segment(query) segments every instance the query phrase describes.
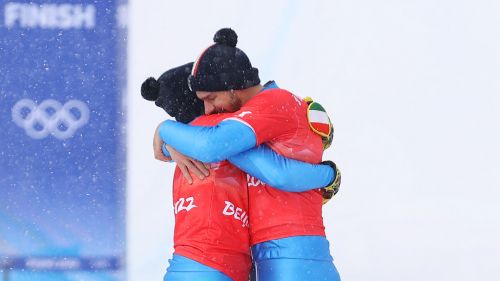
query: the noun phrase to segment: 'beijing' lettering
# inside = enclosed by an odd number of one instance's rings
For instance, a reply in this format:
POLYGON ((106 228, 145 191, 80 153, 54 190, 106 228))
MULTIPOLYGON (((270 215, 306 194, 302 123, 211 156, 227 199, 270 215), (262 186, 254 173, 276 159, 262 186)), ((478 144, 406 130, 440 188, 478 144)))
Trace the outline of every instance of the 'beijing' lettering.
POLYGON ((79 29, 84 28, 91 29, 95 27, 96 21, 96 8, 92 5, 70 4, 44 4, 24 3, 10 2, 5 5, 4 25, 8 28, 18 27, 25 28, 61 29, 79 29))
POLYGON ((228 216, 232 216, 233 218, 242 222, 242 227, 249 227, 248 213, 239 207, 236 207, 232 202, 226 201, 225 202, 225 206, 222 212, 224 215, 228 216))

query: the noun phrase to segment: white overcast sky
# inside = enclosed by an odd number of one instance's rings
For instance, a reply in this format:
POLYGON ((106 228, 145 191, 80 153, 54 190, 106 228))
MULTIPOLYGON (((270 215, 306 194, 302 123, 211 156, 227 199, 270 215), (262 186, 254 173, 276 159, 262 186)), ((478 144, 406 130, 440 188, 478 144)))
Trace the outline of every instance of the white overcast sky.
POLYGON ((334 202, 324 206, 324 216, 334 258, 344 281, 418 281, 422 280, 487 281, 499 280, 500 272, 497 264, 500 259, 500 132, 500 2, 483 0, 470 1, 454 0, 375 1, 363 0, 339 1, 188 1, 130 0, 129 10, 128 169, 128 276, 130 281, 161 280, 172 252, 173 214, 171 198, 172 166, 155 161, 152 156, 152 135, 156 125, 166 117, 165 113, 140 97, 140 85, 147 76, 158 76, 167 69, 193 60, 212 43, 213 34, 221 27, 232 27, 239 35, 239 46, 260 71, 262 81, 276 80, 280 86, 302 96, 311 96, 322 103, 333 117, 336 133, 333 149, 326 151, 325 159, 334 159, 343 170, 342 188, 334 202))

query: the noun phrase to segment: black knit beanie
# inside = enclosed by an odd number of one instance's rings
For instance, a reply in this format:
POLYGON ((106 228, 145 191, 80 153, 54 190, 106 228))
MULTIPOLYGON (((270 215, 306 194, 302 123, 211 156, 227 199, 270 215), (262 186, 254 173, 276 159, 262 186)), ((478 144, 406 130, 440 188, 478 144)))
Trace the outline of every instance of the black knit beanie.
POLYGON ((204 108, 203 101, 197 98, 196 93, 190 90, 187 83, 187 79, 192 70, 193 63, 190 63, 171 69, 162 74, 157 80, 151 76, 142 83, 141 90, 141 95, 147 100, 154 101, 157 106, 164 109, 167 113, 178 121, 184 123, 188 123, 204 113, 204 108))
POLYGON ((257 68, 252 67, 250 61, 244 52, 236 47, 237 41, 237 35, 231 28, 223 28, 214 35, 214 44, 209 47, 205 50, 194 64, 192 73, 189 77, 189 85, 192 91, 206 91, 210 92, 230 90, 238 90, 245 89, 260 84, 257 68))

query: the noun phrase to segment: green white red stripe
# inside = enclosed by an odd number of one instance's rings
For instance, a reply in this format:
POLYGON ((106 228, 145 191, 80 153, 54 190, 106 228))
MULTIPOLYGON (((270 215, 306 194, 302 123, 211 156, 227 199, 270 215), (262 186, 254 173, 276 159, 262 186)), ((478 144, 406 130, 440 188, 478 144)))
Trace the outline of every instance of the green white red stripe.
POLYGON ((193 64, 191 75, 196 76, 199 64, 199 63, 201 60, 203 56, 208 49, 214 45, 213 43, 212 45, 211 45, 205 49, 194 63, 194 66, 193 64))
POLYGON ((309 105, 308 112, 308 118, 310 125, 312 129, 325 136, 327 136, 330 134, 331 126, 329 118, 325 110, 319 103, 313 102, 309 105))

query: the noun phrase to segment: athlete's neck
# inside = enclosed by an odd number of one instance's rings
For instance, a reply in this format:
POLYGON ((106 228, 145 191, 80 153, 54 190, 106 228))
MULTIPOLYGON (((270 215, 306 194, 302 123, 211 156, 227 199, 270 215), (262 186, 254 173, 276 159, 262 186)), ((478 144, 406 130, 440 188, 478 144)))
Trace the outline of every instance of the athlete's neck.
POLYGON ((243 105, 247 102, 263 89, 263 86, 259 84, 259 85, 254 86, 240 91, 238 91, 239 97, 242 102, 243 105))

